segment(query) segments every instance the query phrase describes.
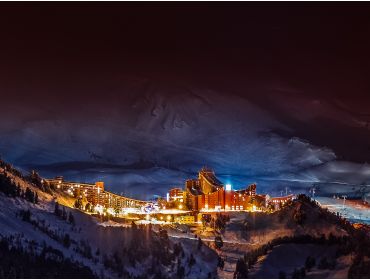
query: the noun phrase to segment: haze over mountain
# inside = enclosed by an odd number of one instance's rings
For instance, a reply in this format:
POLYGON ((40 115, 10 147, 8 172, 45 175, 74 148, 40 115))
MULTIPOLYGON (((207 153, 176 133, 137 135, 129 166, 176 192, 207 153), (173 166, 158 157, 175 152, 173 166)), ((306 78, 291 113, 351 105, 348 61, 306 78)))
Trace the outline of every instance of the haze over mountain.
POLYGON ((223 7, 158 6, 141 8, 133 5, 93 5, 83 8, 71 5, 52 6, 36 5, 32 7, 2 4, 0 23, 8 28, 0 31, 5 43, 0 47, 0 90, 1 94, 0 153, 6 160, 26 170, 37 169, 44 176, 64 175, 67 179, 87 181, 104 180, 114 191, 144 198, 157 194, 163 195, 170 186, 183 185, 185 179, 194 176, 203 165, 211 166, 222 179, 238 188, 255 181, 260 189, 278 193, 285 185, 292 189, 307 188, 314 183, 325 183, 328 188, 320 187, 321 193, 350 192, 358 193, 359 186, 370 183, 370 167, 367 163, 370 150, 369 104, 368 55, 370 23, 367 8, 356 6, 331 8, 328 16, 327 8, 318 6, 289 6, 269 7, 248 5, 223 7))

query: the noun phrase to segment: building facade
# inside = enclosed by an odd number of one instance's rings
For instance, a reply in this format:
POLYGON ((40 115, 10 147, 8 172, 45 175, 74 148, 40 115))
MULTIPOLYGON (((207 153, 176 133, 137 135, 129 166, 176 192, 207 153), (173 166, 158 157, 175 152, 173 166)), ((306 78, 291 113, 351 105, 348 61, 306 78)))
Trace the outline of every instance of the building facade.
POLYGON ((269 204, 271 204, 275 210, 277 210, 279 209, 287 203, 291 201, 295 198, 295 195, 291 194, 289 195, 278 197, 273 197, 269 199, 269 204))
POLYGON ((67 193, 77 199, 79 198, 85 200, 93 206, 99 205, 108 208, 116 209, 129 208, 139 208, 147 204, 148 202, 125 197, 105 190, 104 182, 96 182, 95 184, 85 183, 81 183, 64 181, 62 177, 57 177, 53 179, 45 179, 45 182, 51 185, 55 188, 67 193))
POLYGON ((186 204, 188 209, 196 211, 231 210, 245 210, 252 209, 256 194, 256 184, 251 184, 243 190, 235 191, 230 188, 225 187, 216 177, 214 172, 206 167, 200 170, 197 179, 191 179, 186 181, 184 195, 186 204))

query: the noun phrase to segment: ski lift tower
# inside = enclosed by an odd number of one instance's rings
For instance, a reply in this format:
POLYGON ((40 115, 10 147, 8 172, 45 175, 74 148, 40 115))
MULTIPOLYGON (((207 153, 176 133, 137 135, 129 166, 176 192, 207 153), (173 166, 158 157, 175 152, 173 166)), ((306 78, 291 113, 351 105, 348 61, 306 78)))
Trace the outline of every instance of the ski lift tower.
POLYGON ((360 188, 359 191, 361 195, 361 198, 363 202, 367 202, 366 199, 366 195, 369 190, 368 189, 369 187, 370 186, 365 183, 363 183, 360 188))
POLYGON ((313 200, 315 200, 315 196, 316 188, 314 187, 310 189, 310 191, 312 195, 313 200))
POLYGON ((345 205, 345 201, 347 197, 347 195, 344 195, 342 196, 343 200, 343 209, 345 205))

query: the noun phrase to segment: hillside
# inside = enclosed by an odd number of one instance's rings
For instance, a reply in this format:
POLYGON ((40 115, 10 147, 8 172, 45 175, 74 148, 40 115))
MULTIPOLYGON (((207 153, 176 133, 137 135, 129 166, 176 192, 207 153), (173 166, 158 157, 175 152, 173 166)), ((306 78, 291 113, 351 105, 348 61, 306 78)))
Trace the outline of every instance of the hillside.
POLYGON ((41 179, 35 172, 26 177, 9 165, 1 162, 0 169, 0 220, 1 254, 8 256, 0 262, 0 274, 5 276, 30 277, 67 277, 79 273, 79 277, 130 278, 276 278, 282 277, 291 278, 340 278, 347 277, 368 278, 370 251, 369 228, 364 225, 353 225, 340 216, 320 207, 318 203, 303 195, 274 212, 235 212, 225 213, 218 228, 212 228, 211 222, 206 222, 205 226, 169 225, 165 226, 153 225, 126 225, 104 221, 72 208, 74 200, 57 190, 51 189, 40 183, 41 179), (12 260, 16 255, 18 259, 37 264, 33 270, 21 269, 21 263, 12 260), (61 271, 56 268, 70 265, 71 271, 61 271), (222 239, 221 245, 216 246, 216 238, 222 239), (12 269, 6 270, 10 262, 12 269))
POLYGON ((65 277, 70 278, 83 277, 124 278, 201 278, 214 277, 216 272, 217 256, 213 251, 205 247, 202 251, 197 250, 195 242, 176 243, 169 239, 165 231, 157 232, 152 231, 150 226, 117 227, 103 226, 100 220, 68 207, 72 201, 54 190, 42 190, 15 170, 2 166, 0 170, 0 206, 2 210, 0 214, 0 242, 5 245, 1 247, 1 254, 8 254, 9 250, 13 253, 7 258, 0 261, 0 272, 8 271, 7 266, 11 264, 11 276, 28 278, 33 277, 46 277, 51 275, 55 278, 65 277), (20 256, 28 262, 42 264, 42 269, 37 266, 34 270, 20 269, 21 263, 11 260, 11 256, 20 256), (71 269, 69 275, 53 268, 65 264, 71 264, 71 269), (33 199, 37 195, 37 202, 26 194, 34 193, 33 199), (77 270, 82 273, 73 275, 77 270))
POLYGON ((368 228, 359 229, 338 215, 320 207, 316 202, 305 196, 300 196, 297 200, 287 205, 280 210, 272 214, 250 214, 242 221, 245 228, 245 238, 252 243, 253 249, 245 255, 246 262, 250 269, 249 277, 254 278, 335 278, 368 278, 370 269, 369 257, 370 233, 368 228))
MULTIPOLYGON (((304 268, 308 257, 315 258, 316 266, 304 271, 308 278, 367 278, 370 266, 369 259, 370 232, 368 227, 364 226, 353 225, 341 217, 322 208, 315 202, 305 196, 300 196, 297 200, 285 206, 280 210, 272 213, 229 213, 230 219, 222 230, 213 230, 209 228, 205 230, 197 230, 195 233, 213 248, 216 248, 213 241, 216 236, 221 236, 224 245, 219 249, 215 249, 223 260, 222 269, 217 270, 220 278, 233 278, 241 266, 238 262, 246 266, 246 272, 237 278, 279 278, 280 271, 284 272, 285 278, 292 278, 295 271, 304 268)), ((298 271, 294 277, 300 277, 298 271)))

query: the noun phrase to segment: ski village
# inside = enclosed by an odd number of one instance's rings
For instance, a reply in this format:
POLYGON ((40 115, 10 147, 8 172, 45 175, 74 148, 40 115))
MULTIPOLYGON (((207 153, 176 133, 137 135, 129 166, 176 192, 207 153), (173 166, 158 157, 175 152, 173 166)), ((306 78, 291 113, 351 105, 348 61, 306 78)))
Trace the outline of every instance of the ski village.
POLYGON ((237 278, 332 278, 361 277, 368 274, 369 256, 369 228, 365 224, 349 222, 338 213, 331 212, 307 195, 301 194, 271 197, 267 194, 259 194, 255 182, 243 189, 235 190, 231 185, 220 182, 213 171, 208 168, 201 168, 196 179, 188 179, 183 186, 171 189, 166 196, 155 201, 143 201, 123 196, 107 191, 103 182, 90 183, 70 182, 61 177, 50 179, 40 177, 36 171, 24 175, 7 163, 1 160, 0 171, 0 217, 1 257, 0 276, 7 278, 31 276, 35 278, 55 277, 70 278, 237 278), (25 267, 22 262, 33 264, 25 267))

